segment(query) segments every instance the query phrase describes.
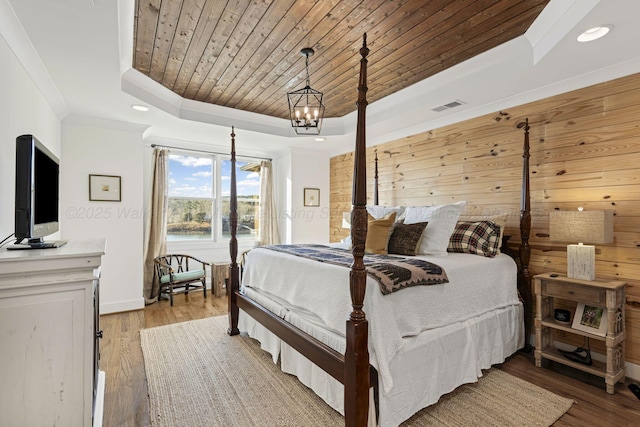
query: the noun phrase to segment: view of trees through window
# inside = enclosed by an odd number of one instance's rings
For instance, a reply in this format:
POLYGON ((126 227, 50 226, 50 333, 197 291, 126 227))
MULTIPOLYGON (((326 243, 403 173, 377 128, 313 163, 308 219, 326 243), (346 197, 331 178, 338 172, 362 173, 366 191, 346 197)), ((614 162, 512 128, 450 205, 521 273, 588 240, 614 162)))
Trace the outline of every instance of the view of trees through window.
MULTIPOLYGON (((219 237, 226 240, 230 237, 229 216, 229 206, 231 161, 226 159, 219 160, 214 156, 188 156, 171 154, 169 160, 169 193, 167 217, 167 240, 198 240, 207 239, 216 241, 219 237), (216 198, 216 188, 220 189, 220 197, 216 198), (219 180, 215 171, 220 168, 219 180)), ((236 161, 236 171, 238 198, 238 238, 255 239, 257 235, 260 183, 259 164, 236 161)))

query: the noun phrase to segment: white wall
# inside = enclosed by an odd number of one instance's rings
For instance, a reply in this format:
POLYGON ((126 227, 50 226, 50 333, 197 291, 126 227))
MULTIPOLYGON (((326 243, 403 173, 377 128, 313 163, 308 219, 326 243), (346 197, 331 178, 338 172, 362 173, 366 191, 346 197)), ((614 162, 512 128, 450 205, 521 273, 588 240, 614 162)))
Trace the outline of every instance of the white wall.
MULTIPOLYGON (((26 70, 14 52, 7 44, 4 38, 0 37, 0 173, 0 240, 14 232, 15 138, 22 134, 32 134, 60 158, 60 232, 46 238, 50 240, 59 238, 68 239, 85 238, 93 236, 107 237, 107 253, 103 260, 101 296, 101 309, 103 313, 142 308, 142 205, 141 130, 122 124, 76 125, 69 123, 64 125, 40 87, 35 84, 29 73, 40 70, 26 70), (88 202, 88 173, 121 175, 123 180, 123 200, 120 204, 88 202), (111 209, 112 218, 105 218, 107 204, 111 209), (96 206, 102 208, 102 218, 97 218, 96 206)), ((50 97, 52 88, 45 89, 50 97)))
POLYGON ((282 243, 290 244, 303 243, 329 243, 329 175, 330 159, 329 154, 301 148, 292 148, 280 152, 274 162, 274 178, 279 221, 279 229, 282 243), (318 188, 320 192, 320 207, 305 207, 303 198, 304 194, 304 188, 318 188))
POLYGON ((143 308, 143 237, 145 206, 143 202, 142 132, 144 128, 138 125, 75 117, 64 121, 62 128, 62 155, 64 160, 61 167, 61 204, 62 238, 69 240, 96 237, 107 237, 107 253, 103 256, 101 285, 101 314, 143 308), (121 202, 89 201, 89 174, 121 176, 121 202))
MULTIPOLYGON (((17 136, 24 134, 32 134, 60 158, 60 120, 2 37, 0 37, 0 150, 0 216, 0 241, 14 232, 15 167, 15 141, 17 136)), ((51 239, 58 238, 54 234, 51 239)))
POLYGON ((289 239, 286 243, 329 243, 329 224, 330 220, 329 209, 329 181, 330 159, 328 154, 299 148, 295 148, 290 151, 290 175, 286 177, 289 194, 286 219, 289 232, 289 239), (304 188, 318 188, 320 192, 320 207, 304 207, 304 188))
POLYGON ((142 130, 123 124, 78 125, 70 122, 63 124, 46 97, 4 39, 0 37, 0 173, 0 240, 14 232, 15 138, 22 134, 32 134, 60 158, 60 232, 46 238, 50 240, 59 238, 68 239, 86 238, 94 236, 107 237, 107 253, 103 260, 101 296, 101 309, 103 313, 142 308, 142 237, 143 223, 141 150, 142 130), (121 175, 123 183, 123 201, 119 203, 88 202, 88 173, 121 175), (111 208, 111 218, 105 218, 107 207, 111 208), (102 209, 102 218, 97 217, 97 207, 102 209))

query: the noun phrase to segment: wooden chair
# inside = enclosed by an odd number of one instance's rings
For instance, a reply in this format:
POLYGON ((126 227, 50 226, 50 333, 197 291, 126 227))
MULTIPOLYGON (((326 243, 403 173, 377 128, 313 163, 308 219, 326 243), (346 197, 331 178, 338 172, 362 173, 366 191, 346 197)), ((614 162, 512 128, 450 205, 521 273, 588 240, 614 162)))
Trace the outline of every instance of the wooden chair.
POLYGON ((159 256, 154 259, 155 272, 160 284, 160 295, 168 293, 171 306, 173 306, 173 294, 186 293, 192 290, 202 289, 204 293, 204 297, 206 300, 206 267, 211 264, 191 256, 182 254, 169 254, 159 256))

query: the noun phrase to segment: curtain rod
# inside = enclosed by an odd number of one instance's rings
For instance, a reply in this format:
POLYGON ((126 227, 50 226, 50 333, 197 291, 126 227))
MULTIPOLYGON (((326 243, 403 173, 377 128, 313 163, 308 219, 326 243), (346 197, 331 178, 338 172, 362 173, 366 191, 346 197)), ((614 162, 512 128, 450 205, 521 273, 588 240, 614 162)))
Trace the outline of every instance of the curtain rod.
MULTIPOLYGON (((184 151, 188 151, 204 153, 209 154, 226 155, 230 156, 230 153, 226 153, 211 151, 199 150, 173 146, 164 145, 160 144, 151 144, 150 146, 153 148, 157 147, 166 148, 173 148, 184 151)), ((272 158, 268 158, 246 155, 238 155, 238 157, 243 158, 248 158, 252 159, 272 161, 272 158)))

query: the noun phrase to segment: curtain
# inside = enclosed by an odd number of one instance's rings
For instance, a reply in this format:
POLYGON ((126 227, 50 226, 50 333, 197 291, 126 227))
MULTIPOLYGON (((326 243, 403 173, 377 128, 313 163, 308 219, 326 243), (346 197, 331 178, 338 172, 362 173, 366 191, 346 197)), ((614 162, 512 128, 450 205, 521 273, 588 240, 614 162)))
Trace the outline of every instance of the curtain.
POLYGON ((155 148, 153 154, 154 162, 149 214, 147 216, 148 220, 146 225, 147 231, 144 254, 144 296, 146 305, 158 301, 159 291, 159 287, 158 278, 154 278, 154 258, 166 252, 166 217, 168 202, 168 164, 169 150, 163 149, 155 148))
POLYGON ((277 244, 281 243, 278 229, 278 217, 273 194, 272 162, 266 160, 261 162, 261 182, 260 195, 259 218, 259 231, 258 246, 277 244))

